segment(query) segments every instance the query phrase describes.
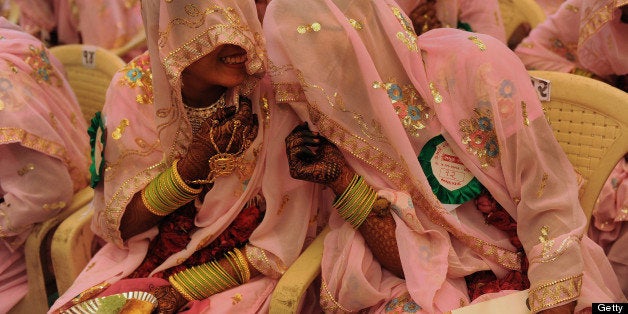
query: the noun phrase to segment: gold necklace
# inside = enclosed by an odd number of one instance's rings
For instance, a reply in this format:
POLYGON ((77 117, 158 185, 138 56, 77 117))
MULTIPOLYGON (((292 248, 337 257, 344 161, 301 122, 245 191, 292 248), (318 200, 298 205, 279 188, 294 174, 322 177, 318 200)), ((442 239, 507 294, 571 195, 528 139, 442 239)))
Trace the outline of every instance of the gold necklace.
POLYGON ((188 106, 184 101, 184 106, 188 120, 191 126, 193 134, 197 132, 200 128, 203 122, 208 118, 215 113, 217 109, 225 107, 225 95, 223 94, 218 100, 209 106, 200 108, 188 106))

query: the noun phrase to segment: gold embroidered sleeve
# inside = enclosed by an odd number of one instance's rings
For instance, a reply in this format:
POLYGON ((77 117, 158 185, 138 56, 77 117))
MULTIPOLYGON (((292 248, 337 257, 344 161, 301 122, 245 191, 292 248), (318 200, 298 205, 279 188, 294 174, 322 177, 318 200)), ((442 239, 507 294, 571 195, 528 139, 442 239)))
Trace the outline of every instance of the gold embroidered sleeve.
POLYGON ((246 257, 250 264, 260 272, 266 276, 276 279, 280 278, 287 269, 283 262, 276 257, 272 253, 267 252, 263 249, 257 247, 250 244, 247 244, 245 249, 246 257))
POLYGON ((531 311, 536 313, 536 312, 550 308, 566 302, 575 300, 580 296, 582 281, 582 274, 568 277, 536 286, 530 288, 528 303, 531 311))

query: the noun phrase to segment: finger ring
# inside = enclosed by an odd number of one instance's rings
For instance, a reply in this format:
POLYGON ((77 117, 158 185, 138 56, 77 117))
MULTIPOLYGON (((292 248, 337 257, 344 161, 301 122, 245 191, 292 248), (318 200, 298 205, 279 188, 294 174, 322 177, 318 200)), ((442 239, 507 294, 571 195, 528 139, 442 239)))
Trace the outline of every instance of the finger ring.
POLYGON ((233 126, 236 127, 240 126, 242 123, 241 121, 236 119, 236 120, 233 121, 233 126))

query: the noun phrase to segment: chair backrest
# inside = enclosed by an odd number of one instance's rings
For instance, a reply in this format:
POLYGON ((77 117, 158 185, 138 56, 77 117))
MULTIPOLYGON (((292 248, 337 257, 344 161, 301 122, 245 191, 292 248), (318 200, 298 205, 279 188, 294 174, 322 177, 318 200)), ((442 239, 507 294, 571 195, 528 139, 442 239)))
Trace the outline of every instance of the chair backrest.
POLYGON ((527 22, 533 28, 545 20, 546 17, 544 12, 535 0, 498 0, 506 34, 506 38, 509 39, 517 27, 522 23, 527 22))
POLYGON ((118 56, 112 52, 103 48, 93 46, 77 44, 64 45, 56 46, 49 49, 52 54, 63 64, 67 78, 77 98, 85 118, 89 122, 96 112, 101 110, 104 104, 107 89, 115 73, 125 65, 125 62, 118 56))
POLYGON ((580 200, 586 216, 590 219, 594 205, 601 190, 610 173, 617 163, 628 151, 628 94, 616 88, 597 80, 567 73, 543 71, 529 71, 531 76, 551 81, 549 95, 551 100, 542 103, 547 118, 556 138, 577 172, 585 179, 584 189, 580 200))

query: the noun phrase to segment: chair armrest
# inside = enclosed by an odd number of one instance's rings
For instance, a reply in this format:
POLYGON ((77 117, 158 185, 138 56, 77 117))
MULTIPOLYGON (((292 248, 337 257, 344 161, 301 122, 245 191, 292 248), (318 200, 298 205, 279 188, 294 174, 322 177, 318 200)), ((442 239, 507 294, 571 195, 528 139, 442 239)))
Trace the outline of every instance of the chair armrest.
POLYGON ((90 188, 85 188, 75 193, 70 205, 54 217, 41 223, 36 224, 26 240, 24 248, 28 283, 28 293, 9 313, 44 313, 48 311, 48 297, 53 291, 48 292, 47 285, 54 280, 54 275, 49 268, 50 250, 49 246, 51 234, 60 223, 73 213, 88 204, 93 197, 93 190, 90 188))
POLYGON ((302 297, 307 289, 313 281, 320 273, 324 239, 329 231, 327 226, 288 269, 278 282, 272 294, 269 311, 271 313, 297 313, 299 308, 302 297))
POLYGON ((52 265, 54 269, 57 288, 60 295, 67 291, 74 281, 90 260, 92 256, 92 247, 95 236, 91 229, 91 222, 93 215, 93 211, 90 203, 88 203, 62 222, 55 232, 52 239, 51 250, 52 265))

